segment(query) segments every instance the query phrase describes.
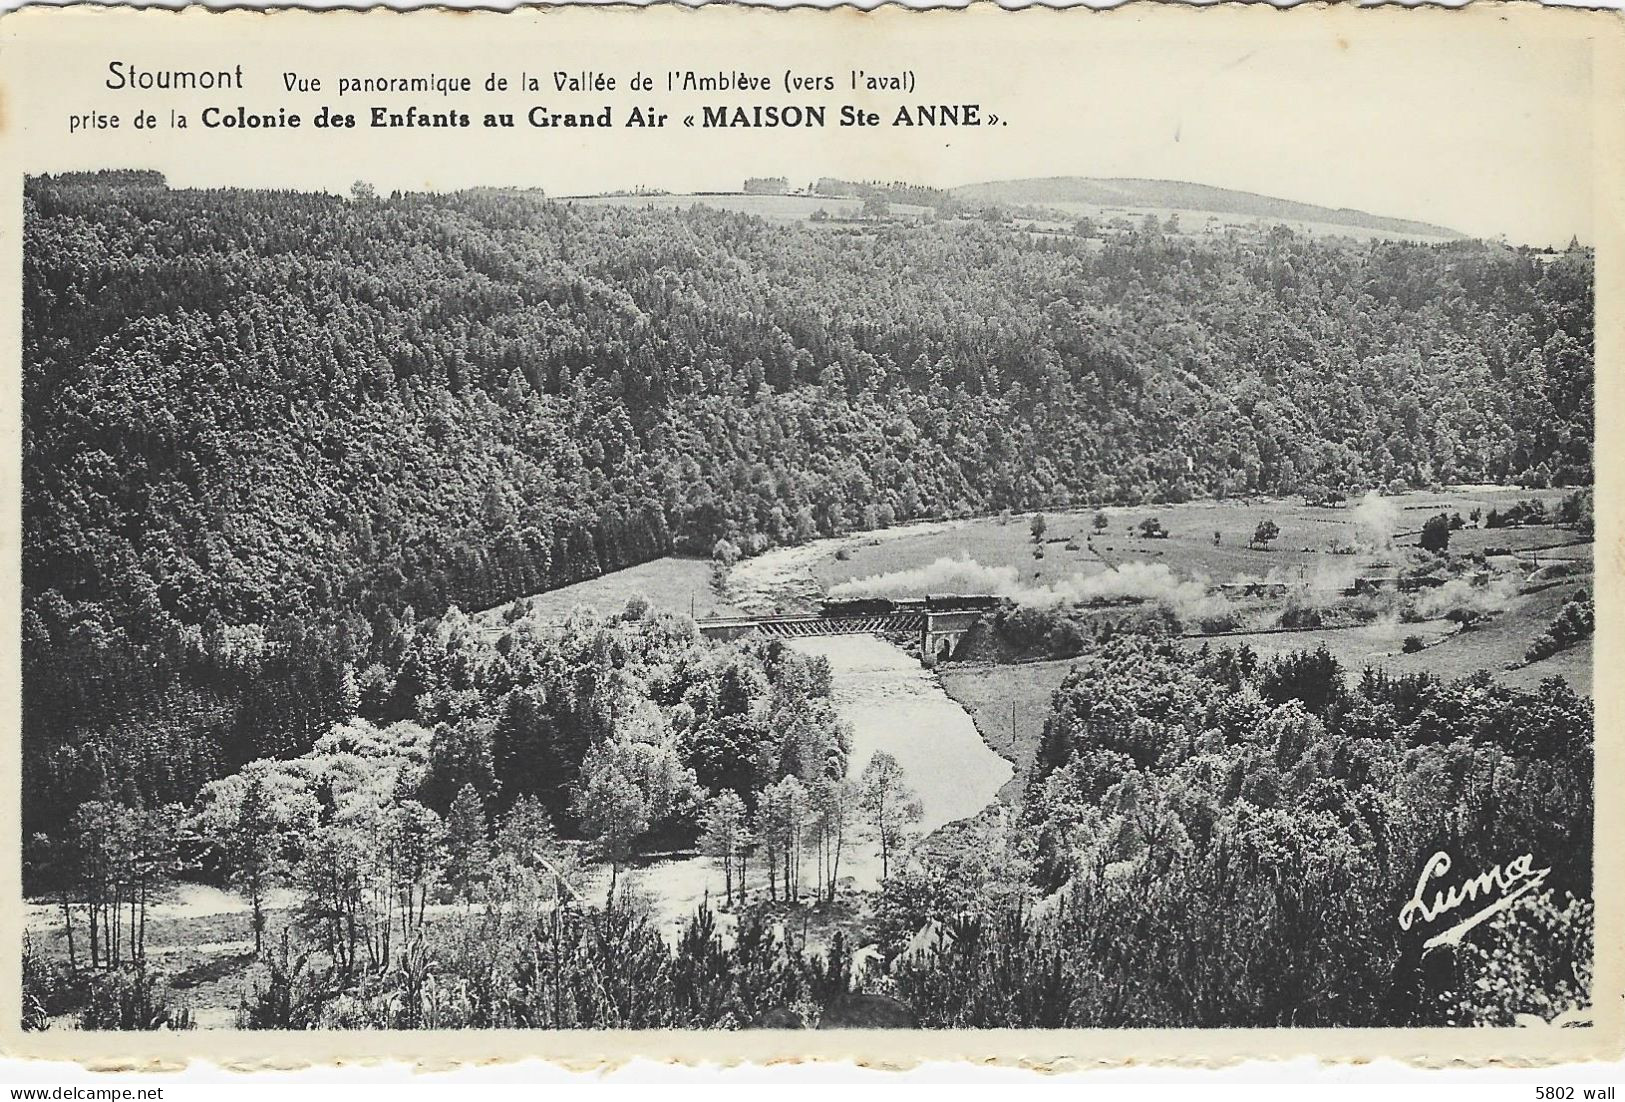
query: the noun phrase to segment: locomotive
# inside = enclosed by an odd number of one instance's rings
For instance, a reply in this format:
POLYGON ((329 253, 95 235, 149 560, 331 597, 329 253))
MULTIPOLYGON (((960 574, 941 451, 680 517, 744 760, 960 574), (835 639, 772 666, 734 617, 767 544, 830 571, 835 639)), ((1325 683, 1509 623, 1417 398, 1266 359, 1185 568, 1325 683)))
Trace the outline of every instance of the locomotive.
POLYGON ((989 595, 928 595, 922 598, 866 598, 822 601, 821 613, 826 618, 884 616, 907 612, 938 612, 985 611, 998 607, 1000 597, 989 595))

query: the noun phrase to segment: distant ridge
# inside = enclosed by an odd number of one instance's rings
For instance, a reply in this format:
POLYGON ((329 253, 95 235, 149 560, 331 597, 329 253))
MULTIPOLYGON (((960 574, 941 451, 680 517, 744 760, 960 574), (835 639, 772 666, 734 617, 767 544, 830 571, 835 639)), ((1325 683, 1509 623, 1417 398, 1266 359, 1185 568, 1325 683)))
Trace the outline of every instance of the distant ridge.
POLYGON ((1457 239, 1467 236, 1453 229, 1423 222, 1383 216, 1346 208, 1336 209, 1241 191, 1188 182, 1132 178, 1049 177, 979 183, 952 189, 950 194, 961 201, 1041 206, 1061 204, 1134 209, 1159 208, 1280 221, 1312 222, 1399 235, 1457 239))

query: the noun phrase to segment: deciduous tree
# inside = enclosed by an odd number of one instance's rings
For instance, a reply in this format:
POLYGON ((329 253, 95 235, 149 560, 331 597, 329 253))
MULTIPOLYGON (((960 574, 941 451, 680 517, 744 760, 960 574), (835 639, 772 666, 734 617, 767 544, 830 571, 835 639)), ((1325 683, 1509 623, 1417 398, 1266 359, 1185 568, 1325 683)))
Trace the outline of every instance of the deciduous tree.
POLYGON ((883 750, 877 750, 864 768, 860 781, 860 805, 879 845, 882 864, 882 879, 889 877, 892 858, 906 842, 914 825, 920 821, 923 811, 920 801, 908 784, 902 768, 893 756, 883 750))

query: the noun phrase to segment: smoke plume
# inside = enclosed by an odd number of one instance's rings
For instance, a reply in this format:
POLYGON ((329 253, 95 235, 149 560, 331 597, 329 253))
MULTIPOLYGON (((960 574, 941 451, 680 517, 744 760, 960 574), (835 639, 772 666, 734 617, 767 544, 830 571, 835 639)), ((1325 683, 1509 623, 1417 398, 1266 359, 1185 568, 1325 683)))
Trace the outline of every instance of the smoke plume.
POLYGON ((1370 551, 1388 551, 1392 549, 1394 534, 1399 527, 1400 515, 1398 507, 1391 501, 1374 491, 1368 491, 1352 511, 1352 518, 1359 527, 1361 548, 1370 551))
POLYGON ((1181 579, 1164 564, 1125 563, 1117 569, 1089 575, 1074 574, 1043 586, 1024 585, 1013 566, 987 566, 963 554, 956 558, 942 557, 925 566, 864 577, 835 585, 829 592, 831 599, 920 597, 930 594, 990 595, 1005 597, 1021 605, 1042 608, 1064 605, 1131 600, 1159 601, 1186 615, 1205 611, 1213 602, 1205 579, 1181 579))
POLYGON ((1503 576, 1497 576, 1482 584, 1474 584, 1466 578, 1453 578, 1441 586, 1419 593, 1413 605, 1416 612, 1427 618, 1442 617, 1456 610, 1464 610, 1486 616, 1502 611, 1517 593, 1517 586, 1512 580, 1503 576))

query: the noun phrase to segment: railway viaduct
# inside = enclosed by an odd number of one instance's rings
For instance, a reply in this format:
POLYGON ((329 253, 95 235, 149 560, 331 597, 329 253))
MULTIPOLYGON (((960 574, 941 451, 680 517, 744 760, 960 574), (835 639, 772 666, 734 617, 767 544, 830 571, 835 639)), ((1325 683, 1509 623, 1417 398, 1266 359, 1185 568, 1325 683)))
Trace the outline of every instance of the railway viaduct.
POLYGON ((986 609, 935 610, 906 608, 886 613, 863 615, 827 615, 813 614, 715 618, 696 621, 702 635, 712 639, 732 639, 753 633, 759 633, 784 638, 854 634, 919 633, 921 652, 939 658, 948 657, 956 650, 965 635, 985 614, 986 609))

